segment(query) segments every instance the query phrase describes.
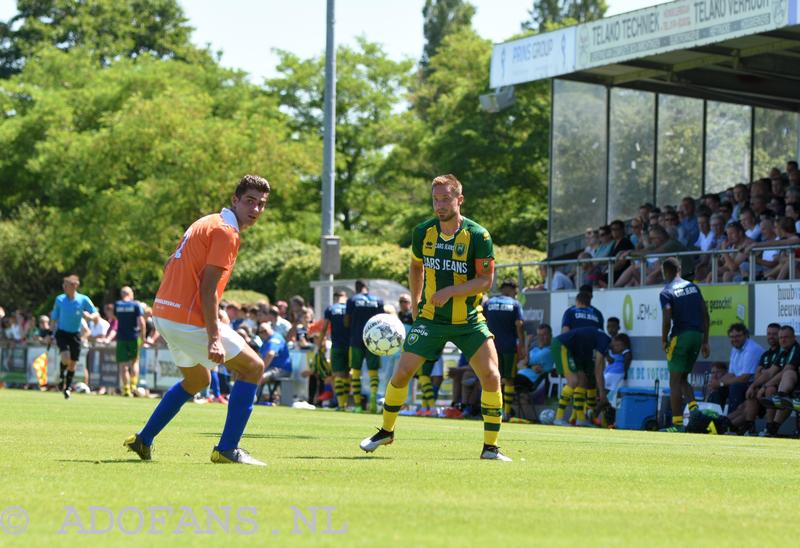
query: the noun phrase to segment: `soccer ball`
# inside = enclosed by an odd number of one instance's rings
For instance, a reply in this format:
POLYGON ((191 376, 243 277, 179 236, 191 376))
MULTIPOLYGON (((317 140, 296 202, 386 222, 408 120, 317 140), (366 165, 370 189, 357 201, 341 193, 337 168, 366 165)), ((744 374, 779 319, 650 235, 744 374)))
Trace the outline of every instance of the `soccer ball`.
POLYGON ((398 352, 402 346, 405 336, 405 329, 402 323, 396 315, 385 313, 375 315, 369 319, 364 328, 362 336, 364 343, 368 350, 374 354, 381 356, 387 356, 392 355, 398 352))
POLYGON ((549 425, 554 423, 555 415, 555 411, 552 409, 545 409, 540 412, 539 416, 539 420, 541 424, 549 425))

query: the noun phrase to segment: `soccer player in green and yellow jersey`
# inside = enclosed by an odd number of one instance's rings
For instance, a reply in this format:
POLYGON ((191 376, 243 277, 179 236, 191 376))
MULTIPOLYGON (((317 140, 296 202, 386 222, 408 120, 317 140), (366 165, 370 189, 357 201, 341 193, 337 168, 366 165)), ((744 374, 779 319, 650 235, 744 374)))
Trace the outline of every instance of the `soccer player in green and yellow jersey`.
POLYGON ((382 428, 373 436, 363 440, 360 445, 363 451, 372 452, 380 446, 393 443, 395 423, 402 404, 406 400, 408 382, 425 361, 437 359, 447 341, 453 342, 469 360, 482 385, 481 407, 484 420, 484 442, 481 459, 511 461, 498 450, 497 443, 502 417, 502 397, 497 354, 481 308, 482 294, 491 288, 494 271, 493 247, 490 235, 483 227, 461 215, 460 208, 464 200, 461 183, 452 175, 443 175, 434 179, 432 185, 432 199, 435 217, 415 227, 412 233, 412 258, 409 276, 413 305, 414 322, 406 338, 400 361, 386 390, 382 428))

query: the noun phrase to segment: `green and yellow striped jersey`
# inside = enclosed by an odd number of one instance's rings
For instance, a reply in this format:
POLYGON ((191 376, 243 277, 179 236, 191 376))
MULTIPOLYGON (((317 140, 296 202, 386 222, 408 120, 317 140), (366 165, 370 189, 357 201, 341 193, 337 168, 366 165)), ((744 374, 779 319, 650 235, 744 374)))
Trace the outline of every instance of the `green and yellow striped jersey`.
POLYGON ((424 270, 424 282, 418 316, 438 323, 453 324, 467 324, 485 321, 481 308, 482 294, 453 298, 439 308, 430 303, 430 299, 436 291, 445 287, 464 283, 476 277, 476 260, 486 260, 488 266, 493 257, 493 247, 491 237, 487 230, 470 219, 462 218, 462 225, 453 236, 444 237, 441 232, 438 219, 432 218, 416 226, 412 233, 412 252, 415 259, 422 262, 424 270))

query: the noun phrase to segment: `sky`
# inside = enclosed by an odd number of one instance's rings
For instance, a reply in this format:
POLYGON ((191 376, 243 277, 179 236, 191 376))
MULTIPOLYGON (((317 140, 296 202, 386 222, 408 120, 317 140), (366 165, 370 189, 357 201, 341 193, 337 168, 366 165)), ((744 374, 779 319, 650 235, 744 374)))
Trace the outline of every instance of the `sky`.
MULTIPOLYGON (((277 76, 275 69, 278 59, 272 49, 284 49, 305 58, 323 54, 325 49, 326 0, 179 0, 193 28, 193 41, 200 46, 210 45, 213 52, 221 49, 223 66, 245 70, 254 82, 259 83, 265 78, 277 76)), ((422 11, 424 0, 337 0, 335 42, 353 44, 357 36, 366 36, 369 40, 383 44, 385 50, 392 59, 410 58, 419 59, 424 45, 422 11)), ((478 9, 472 22, 479 34, 495 43, 504 41, 520 31, 520 23, 526 19, 533 0, 469 0, 478 9)), ((661 3, 657 0, 607 0, 609 5, 608 16, 661 3)), ((0 20, 9 20, 16 12, 16 0, 0 0, 0 20)))

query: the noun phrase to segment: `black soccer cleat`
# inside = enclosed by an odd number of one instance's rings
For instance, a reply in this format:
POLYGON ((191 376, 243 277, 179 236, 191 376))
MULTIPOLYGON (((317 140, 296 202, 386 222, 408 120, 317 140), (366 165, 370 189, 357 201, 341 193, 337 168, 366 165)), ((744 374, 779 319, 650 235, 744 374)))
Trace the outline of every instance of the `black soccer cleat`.
POLYGON ((366 452, 373 452, 382 445, 388 445, 394 442, 394 433, 380 428, 376 434, 368 438, 366 438, 360 442, 360 448, 366 452))
POLYGON ((138 434, 133 434, 124 441, 123 446, 127 448, 130 451, 134 452, 144 461, 151 461, 151 446, 145 445, 138 434))

